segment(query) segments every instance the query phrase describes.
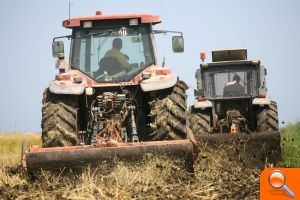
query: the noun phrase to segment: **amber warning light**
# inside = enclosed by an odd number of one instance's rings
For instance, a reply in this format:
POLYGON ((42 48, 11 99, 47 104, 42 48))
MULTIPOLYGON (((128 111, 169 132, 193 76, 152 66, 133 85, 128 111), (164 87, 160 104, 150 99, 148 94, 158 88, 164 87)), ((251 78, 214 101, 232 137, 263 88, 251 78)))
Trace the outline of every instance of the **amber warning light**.
POLYGON ((95 14, 98 15, 102 15, 102 12, 98 10, 97 10, 95 14))
POLYGON ((203 63, 204 61, 206 57, 206 56, 205 52, 201 52, 200 55, 200 57, 202 61, 203 63))

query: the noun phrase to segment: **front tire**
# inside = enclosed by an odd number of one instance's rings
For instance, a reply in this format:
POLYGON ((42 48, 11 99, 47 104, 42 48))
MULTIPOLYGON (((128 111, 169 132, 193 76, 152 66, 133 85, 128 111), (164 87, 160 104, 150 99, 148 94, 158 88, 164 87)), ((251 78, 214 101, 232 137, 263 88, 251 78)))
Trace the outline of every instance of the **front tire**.
POLYGON ((276 102, 272 101, 271 100, 271 104, 260 111, 257 116, 257 128, 259 132, 266 131, 277 131, 279 130, 278 119, 278 115, 277 106, 276 102))
POLYGON ((191 110, 190 123, 190 127, 194 134, 197 135, 202 134, 206 134, 208 133, 210 128, 211 128, 211 118, 209 113, 205 110, 195 110, 192 106, 191 110))
POLYGON ((186 122, 188 115, 186 101, 187 97, 186 95, 186 91, 188 87, 185 82, 179 80, 172 89, 166 92, 161 92, 159 97, 150 102, 150 112, 149 117, 150 115, 152 121, 151 126, 153 132, 151 133, 152 140, 172 140, 187 139, 187 131, 186 122))
POLYGON ((48 88, 46 89, 43 96, 42 119, 41 128, 42 126, 42 146, 45 147, 71 146, 78 144, 77 129, 78 129, 77 122, 78 119, 77 96, 71 95, 60 95, 51 93, 48 88))

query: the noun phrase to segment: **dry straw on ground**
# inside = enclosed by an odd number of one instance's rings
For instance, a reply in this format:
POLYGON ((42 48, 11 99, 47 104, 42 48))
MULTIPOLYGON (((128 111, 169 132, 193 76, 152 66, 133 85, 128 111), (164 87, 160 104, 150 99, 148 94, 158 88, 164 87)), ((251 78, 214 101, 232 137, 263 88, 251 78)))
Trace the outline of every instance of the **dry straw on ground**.
POLYGON ((87 168, 83 171, 79 173, 74 173, 65 171, 61 173, 52 173, 43 171, 35 180, 30 180, 21 172, 17 166, 20 153, 21 140, 26 137, 31 143, 40 144, 39 135, 17 135, 0 135, 1 142, 0 157, 1 162, 0 175, 0 198, 5 199, 97 199, 258 199, 259 181, 260 169, 249 168, 240 165, 237 158, 228 158, 228 153, 224 147, 214 150, 210 149, 204 144, 199 144, 200 150, 201 151, 195 165, 195 174, 190 174, 180 167, 178 167, 178 161, 170 160, 163 157, 152 157, 146 158, 143 162, 136 164, 119 162, 112 166, 107 163, 100 165, 96 168, 87 168))

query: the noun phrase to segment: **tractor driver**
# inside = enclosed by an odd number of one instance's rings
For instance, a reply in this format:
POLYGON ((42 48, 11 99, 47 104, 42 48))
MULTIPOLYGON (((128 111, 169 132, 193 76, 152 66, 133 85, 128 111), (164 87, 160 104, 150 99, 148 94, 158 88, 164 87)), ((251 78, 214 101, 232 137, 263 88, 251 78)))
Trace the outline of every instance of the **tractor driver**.
POLYGON ((112 49, 106 52, 107 53, 103 56, 105 57, 109 57, 114 58, 120 63, 121 67, 128 71, 131 69, 130 65, 128 61, 129 57, 121 52, 120 50, 122 49, 122 40, 119 38, 115 38, 112 43, 112 49))
POLYGON ((227 97, 234 96, 241 96, 245 94, 245 90, 243 86, 240 83, 240 79, 241 79, 239 75, 235 74, 233 77, 233 81, 232 82, 228 82, 224 88, 223 92, 223 96, 227 97))

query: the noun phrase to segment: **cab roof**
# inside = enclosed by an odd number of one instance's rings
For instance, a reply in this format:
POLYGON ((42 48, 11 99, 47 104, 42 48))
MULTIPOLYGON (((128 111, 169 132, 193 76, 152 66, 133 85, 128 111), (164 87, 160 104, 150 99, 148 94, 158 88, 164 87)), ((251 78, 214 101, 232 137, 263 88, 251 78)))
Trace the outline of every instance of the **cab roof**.
POLYGON ((200 66, 203 70, 203 68, 218 67, 222 67, 237 66, 243 65, 254 66, 260 66, 261 61, 259 60, 231 60, 233 61, 228 61, 212 62, 205 62, 200 64, 200 66))
POLYGON ((243 48, 240 48, 236 49, 228 49, 216 50, 212 51, 212 62, 205 62, 201 64, 200 65, 201 68, 214 67, 219 66, 226 67, 231 66, 248 65, 259 66, 260 64, 260 60, 247 60, 247 49, 243 48))
POLYGON ((156 24, 161 22, 160 16, 156 15, 148 14, 109 14, 103 15, 99 10, 98 12, 97 10, 96 15, 92 16, 81 17, 75 18, 71 18, 63 21, 63 27, 69 28, 78 27, 81 25, 81 22, 86 21, 92 21, 109 20, 128 19, 140 19, 140 23, 145 24, 156 24))

